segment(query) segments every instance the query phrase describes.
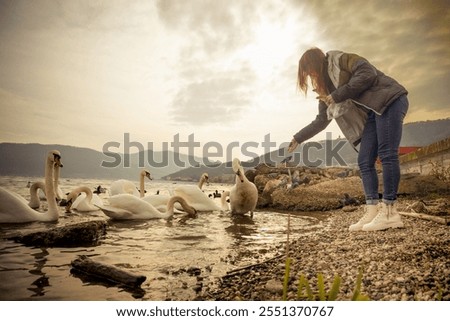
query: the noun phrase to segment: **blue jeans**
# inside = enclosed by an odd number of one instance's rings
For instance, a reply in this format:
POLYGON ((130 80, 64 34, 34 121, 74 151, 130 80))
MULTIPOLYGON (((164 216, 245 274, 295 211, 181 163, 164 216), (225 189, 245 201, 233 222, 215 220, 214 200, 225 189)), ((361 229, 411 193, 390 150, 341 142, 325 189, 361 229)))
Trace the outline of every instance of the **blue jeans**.
POLYGON ((383 202, 387 204, 393 204, 397 197, 397 193, 400 180, 400 169, 398 151, 401 139, 403 120, 407 112, 409 105, 406 95, 402 95, 389 106, 388 106, 382 115, 378 115, 370 110, 362 135, 360 148, 358 156, 358 164, 360 169, 365 196, 366 200, 366 204, 377 204, 379 200, 378 181, 378 177, 375 165, 378 156, 382 165, 383 184, 384 188, 383 195, 383 202))

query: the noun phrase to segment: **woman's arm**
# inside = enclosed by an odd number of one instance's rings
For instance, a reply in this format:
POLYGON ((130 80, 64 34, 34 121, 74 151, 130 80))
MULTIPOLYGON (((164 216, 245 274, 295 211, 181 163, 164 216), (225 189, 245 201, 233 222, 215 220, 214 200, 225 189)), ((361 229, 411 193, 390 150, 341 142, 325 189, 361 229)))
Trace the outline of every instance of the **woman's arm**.
POLYGON ((351 75, 349 81, 345 84, 341 86, 331 93, 334 102, 338 103, 348 99, 355 99, 363 92, 370 88, 374 83, 377 77, 377 71, 366 59, 354 54, 343 54, 340 61, 341 72, 346 72, 351 75))
POLYGON ((332 120, 328 120, 326 111, 328 106, 321 100, 318 107, 319 111, 316 117, 310 124, 306 126, 294 135, 294 139, 299 144, 311 138, 325 129, 332 120))

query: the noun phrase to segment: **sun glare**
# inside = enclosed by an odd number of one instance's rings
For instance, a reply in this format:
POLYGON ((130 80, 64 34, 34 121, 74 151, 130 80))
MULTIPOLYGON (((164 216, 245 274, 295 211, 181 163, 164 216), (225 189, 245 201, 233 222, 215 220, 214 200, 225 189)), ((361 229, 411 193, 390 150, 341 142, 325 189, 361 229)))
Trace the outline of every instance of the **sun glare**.
POLYGON ((254 35, 255 33, 254 41, 247 46, 243 51, 243 55, 245 55, 259 78, 268 79, 275 73, 280 70, 280 68, 287 58, 292 54, 295 47, 295 26, 293 22, 289 21, 285 22, 271 21, 267 19, 263 19, 259 25, 255 29, 254 35))

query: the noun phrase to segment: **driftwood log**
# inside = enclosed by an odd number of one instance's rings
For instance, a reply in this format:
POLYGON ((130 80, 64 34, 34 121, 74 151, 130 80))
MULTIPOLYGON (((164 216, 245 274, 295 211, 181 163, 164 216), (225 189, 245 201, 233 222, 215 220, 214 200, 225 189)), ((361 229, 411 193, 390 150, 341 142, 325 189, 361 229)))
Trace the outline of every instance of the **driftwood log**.
POLYGON ((80 273, 97 278, 112 283, 124 285, 130 287, 138 287, 146 280, 146 276, 142 275, 136 275, 132 273, 125 271, 114 266, 96 262, 84 255, 78 257, 78 258, 71 262, 72 267, 74 271, 80 273))
POLYGON ((450 219, 445 217, 441 217, 434 215, 430 215, 422 213, 417 213, 403 212, 399 212, 400 215, 408 216, 423 219, 433 221, 441 224, 448 225, 450 224, 450 219))
POLYGON ((226 272, 226 275, 222 276, 222 279, 232 277, 243 272, 251 269, 268 263, 272 261, 277 260, 285 256, 285 254, 281 254, 271 258, 262 262, 257 263, 234 269, 226 272))

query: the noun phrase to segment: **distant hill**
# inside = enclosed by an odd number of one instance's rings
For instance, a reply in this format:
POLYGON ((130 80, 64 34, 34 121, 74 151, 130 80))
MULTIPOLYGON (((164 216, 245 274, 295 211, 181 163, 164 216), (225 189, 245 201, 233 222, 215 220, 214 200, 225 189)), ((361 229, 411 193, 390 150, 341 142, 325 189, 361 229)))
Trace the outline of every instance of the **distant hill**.
POLYGON ((164 152, 145 151, 128 155, 116 154, 105 155, 104 153, 90 149, 63 145, 24 144, 8 143, 0 143, 0 175, 40 177, 44 175, 44 161, 48 151, 55 149, 60 151, 62 155, 63 169, 60 176, 70 178, 95 178, 118 179, 123 178, 133 180, 137 180, 140 171, 144 168, 148 169, 151 173, 153 178, 158 179, 166 175, 196 162, 200 163, 204 161, 196 157, 189 162, 187 155, 172 152, 168 151, 164 152), (151 158, 149 161, 149 154, 151 158))
MULTIPOLYGON (((115 153, 109 155, 92 149, 62 145, 0 143, 0 175, 39 177, 44 176, 44 160, 48 151, 55 148, 61 152, 64 166, 61 176, 69 178, 96 178, 115 179, 124 178, 136 181, 141 168, 147 168, 155 179, 190 180, 197 180, 203 172, 207 172, 212 178, 222 176, 232 175, 231 163, 214 163, 214 166, 198 166, 208 161, 197 157, 190 159, 187 155, 166 151, 147 151, 126 155, 115 153)), ((309 142, 300 146, 301 156, 297 152, 296 159, 289 160, 295 164, 314 166, 324 165, 328 166, 347 165, 355 165, 357 161, 357 153, 345 139, 337 139, 332 141, 332 145, 327 146, 325 141, 315 142, 309 142), (338 154, 332 154, 338 150, 338 154), (329 156, 327 161, 325 155, 329 156)), ((450 136, 450 118, 448 119, 410 123, 404 125, 401 146, 425 146, 450 136)), ((279 164, 287 155, 285 146, 281 146, 281 148, 243 163, 243 167, 251 168, 262 162, 269 164, 279 164)))
POLYGON ((450 118, 438 120, 428 121, 423 121, 404 124, 402 138, 401 142, 401 146, 418 146, 422 147, 444 139, 450 136, 450 118))
MULTIPOLYGON (((357 153, 349 143, 344 139, 337 139, 326 143, 325 141, 315 142, 309 142, 300 146, 298 150, 301 153, 296 153, 294 158, 289 159, 290 165, 304 165, 314 167, 321 166, 354 166, 357 162, 357 153), (335 157, 327 157, 324 155, 330 155, 335 157)), ((202 173, 207 172, 213 181, 217 177, 221 176, 234 175, 231 166, 231 160, 214 167, 203 166, 195 168, 187 168, 163 177, 161 179, 174 180, 181 180, 186 179, 196 180, 202 173)), ((242 161, 243 168, 252 168, 261 163, 271 165, 275 165, 280 163, 288 157, 286 150, 286 146, 282 145, 280 149, 268 153, 247 161, 242 161)))
MULTIPOLYGON (((291 159, 290 162, 296 165, 302 165, 315 166, 317 160, 321 160, 321 165, 332 166, 340 166, 342 162, 349 166, 356 166, 357 162, 357 153, 349 143, 344 139, 335 139, 328 147, 328 153, 325 141, 313 142, 309 142, 300 146, 298 150, 302 152, 302 156, 298 155, 296 159, 291 159), (338 157, 330 157, 334 154, 329 152, 338 150, 338 157), (305 151, 307 151, 307 158, 305 163, 305 151), (325 155, 328 154, 328 161, 325 155)), ((443 139, 450 137, 450 118, 440 120, 416 122, 404 124, 401 146, 417 146, 422 147, 443 139)), ((207 172, 213 178, 232 174, 231 165, 231 161, 214 168, 203 166, 199 168, 187 168, 163 177, 163 179, 195 179, 200 176, 203 172, 207 172)), ((249 162, 243 162, 243 166, 249 168, 256 166, 259 162, 274 165, 279 163, 287 157, 286 146, 281 146, 280 149, 256 158, 249 162)))

